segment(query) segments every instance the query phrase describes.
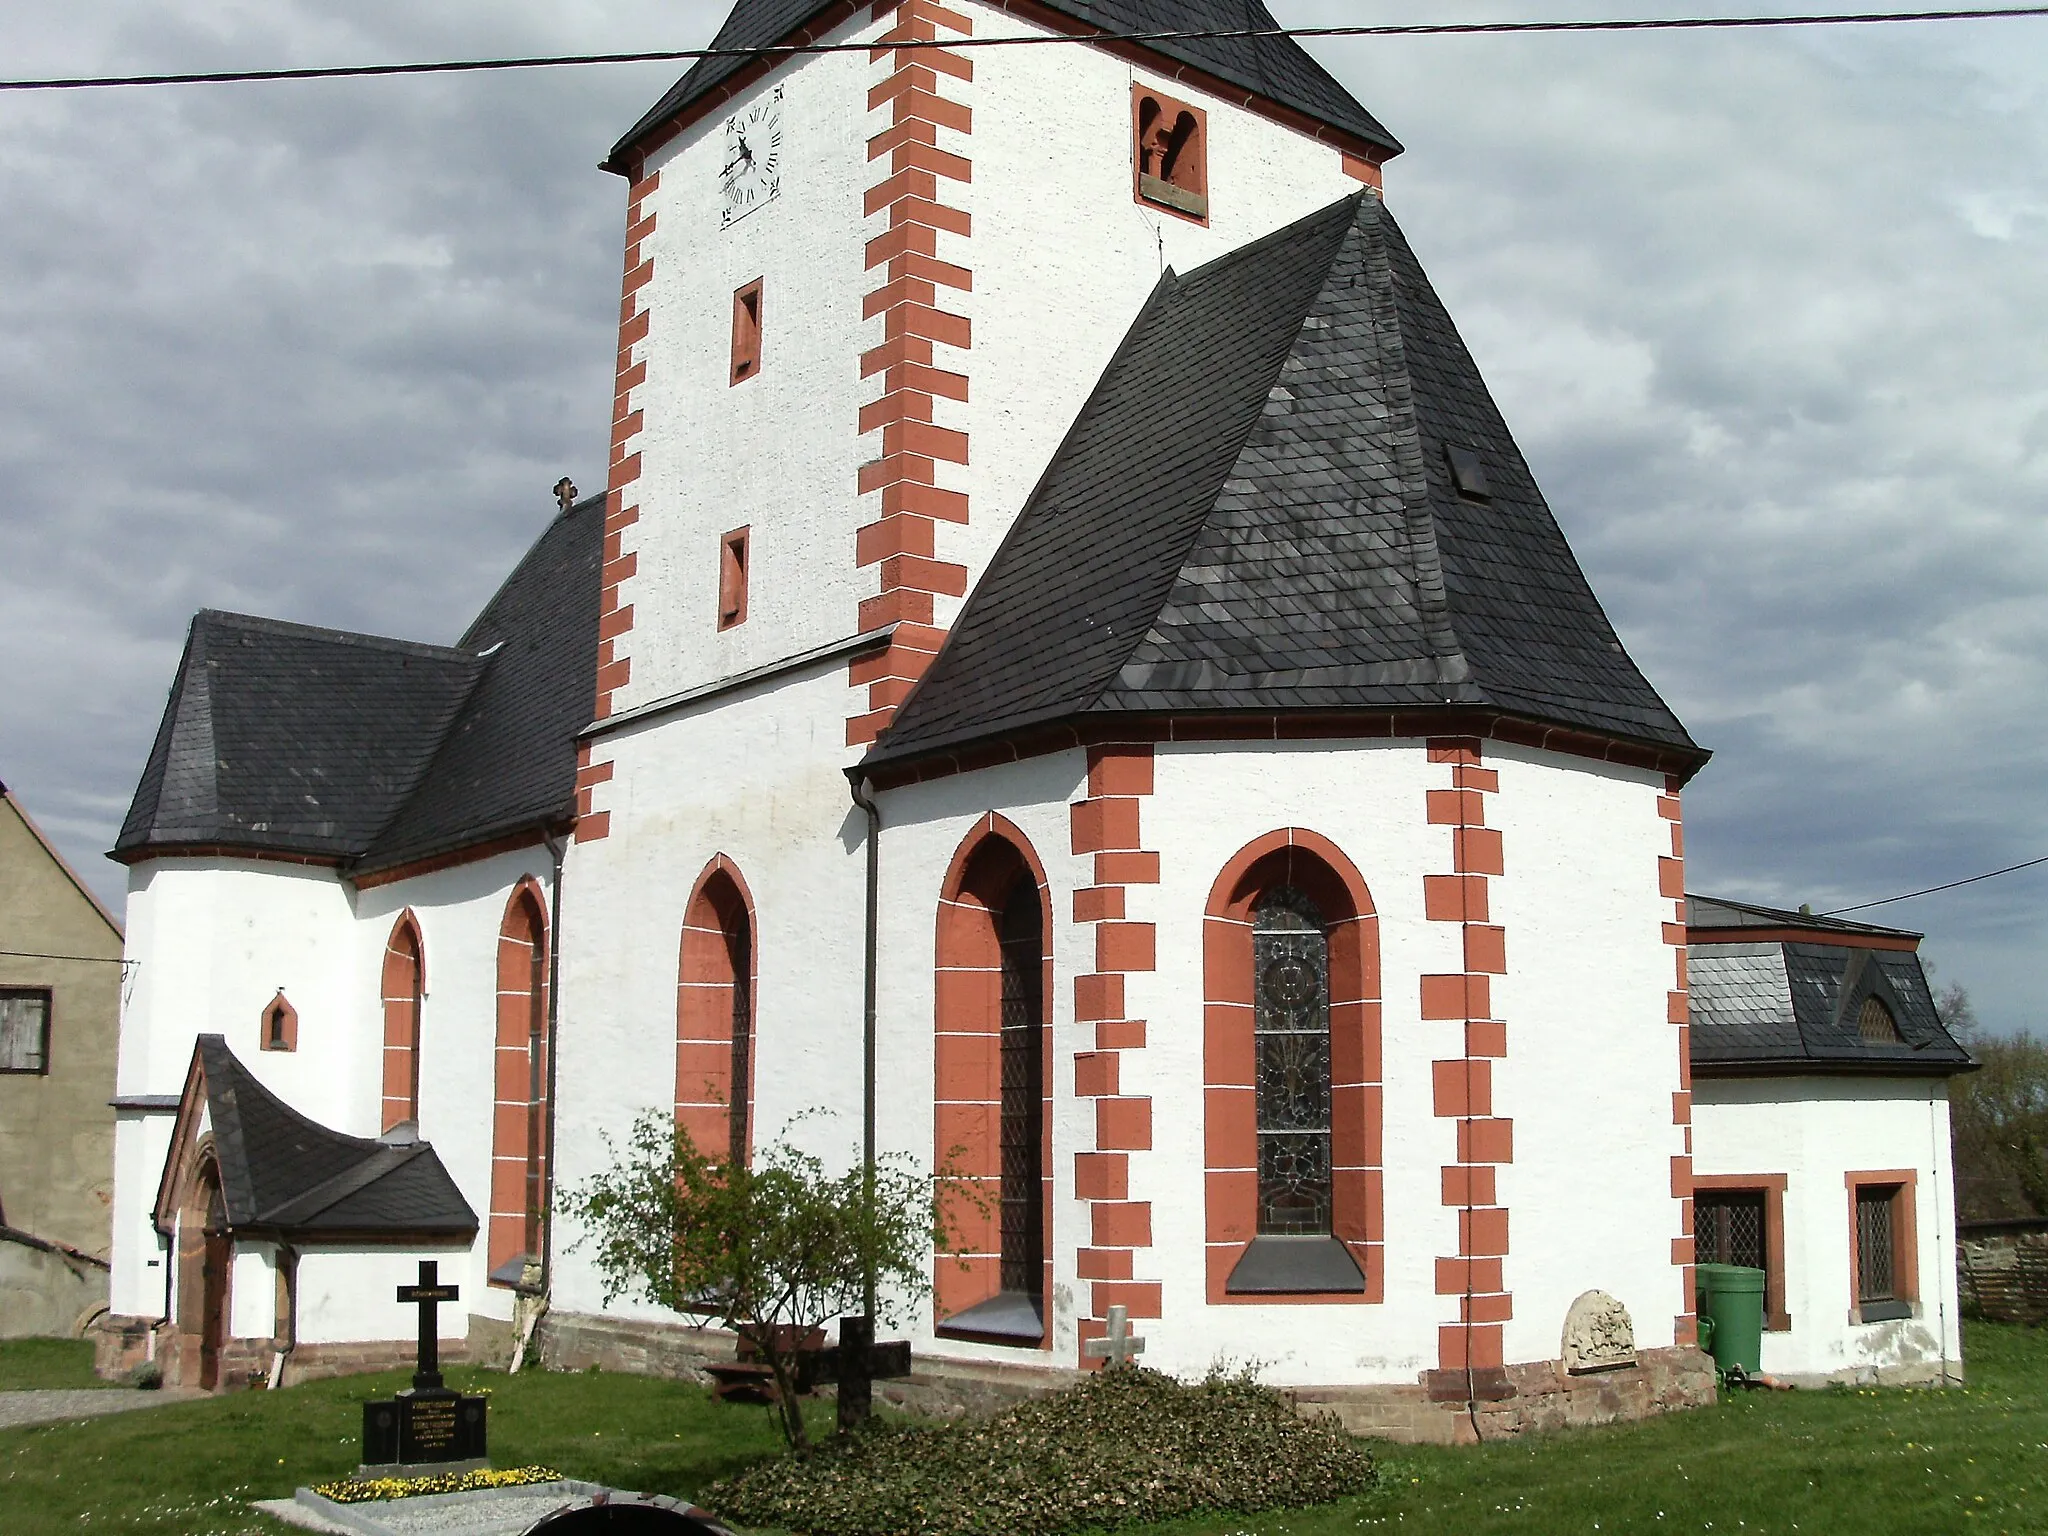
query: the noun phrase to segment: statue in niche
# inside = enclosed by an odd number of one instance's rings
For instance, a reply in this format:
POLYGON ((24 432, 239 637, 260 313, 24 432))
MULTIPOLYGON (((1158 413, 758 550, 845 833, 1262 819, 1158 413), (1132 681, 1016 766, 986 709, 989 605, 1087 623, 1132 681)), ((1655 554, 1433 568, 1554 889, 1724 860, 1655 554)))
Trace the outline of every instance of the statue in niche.
POLYGON ((1632 1323, 1626 1308, 1615 1298, 1598 1290, 1584 1293, 1576 1299, 1567 1313, 1562 1342, 1562 1362, 1567 1373, 1577 1375, 1619 1369, 1637 1364, 1632 1323))

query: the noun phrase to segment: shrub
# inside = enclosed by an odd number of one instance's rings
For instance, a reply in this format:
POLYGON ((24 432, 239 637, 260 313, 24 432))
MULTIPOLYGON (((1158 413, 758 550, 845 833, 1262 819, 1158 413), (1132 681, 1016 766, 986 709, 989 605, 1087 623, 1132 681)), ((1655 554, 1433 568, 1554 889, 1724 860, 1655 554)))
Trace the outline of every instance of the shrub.
POLYGON ((1191 1386, 1151 1370, 1124 1368, 1103 1371, 1070 1390, 976 1421, 915 1425, 875 1423, 802 1456, 756 1466, 705 1491, 705 1504, 741 1524, 839 1536, 979 1536, 1028 1531, 1036 1536, 1169 1520, 1197 1513, 1239 1514, 1312 1505, 1369 1491, 1378 1476, 1369 1452, 1327 1416, 1301 1417, 1282 1395, 1244 1376, 1219 1376, 1191 1386))

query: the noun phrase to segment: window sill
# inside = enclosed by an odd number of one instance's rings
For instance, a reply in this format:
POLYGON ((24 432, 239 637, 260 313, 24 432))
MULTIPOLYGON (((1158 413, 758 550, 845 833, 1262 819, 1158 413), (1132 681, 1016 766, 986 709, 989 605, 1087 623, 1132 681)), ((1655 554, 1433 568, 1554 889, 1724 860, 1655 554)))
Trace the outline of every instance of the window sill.
POLYGON ((1251 1241, 1224 1285, 1226 1295, 1327 1295, 1360 1294, 1367 1290, 1366 1280, 1353 1254, 1334 1237, 1262 1235, 1251 1241))
POLYGON ((1908 1319, 1916 1315, 1914 1303, 1906 1300, 1862 1302, 1856 1309, 1855 1320, 1864 1324, 1908 1319))
POLYGON ((970 1339, 975 1341, 1035 1348, 1043 1344, 1045 1333, 1041 1299, 1023 1293, 1004 1292, 938 1322, 934 1330, 940 1337, 970 1339))
POLYGON ((1207 221, 1209 209, 1206 194, 1189 191, 1157 177, 1141 173, 1139 180, 1139 196, 1143 201, 1167 208, 1195 219, 1207 221))

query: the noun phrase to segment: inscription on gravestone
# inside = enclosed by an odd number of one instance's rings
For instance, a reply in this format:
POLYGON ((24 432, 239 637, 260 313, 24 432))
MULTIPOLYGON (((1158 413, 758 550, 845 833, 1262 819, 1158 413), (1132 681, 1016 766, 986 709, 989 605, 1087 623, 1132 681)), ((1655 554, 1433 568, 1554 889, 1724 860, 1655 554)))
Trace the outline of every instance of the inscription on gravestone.
POLYGON ((437 1262, 420 1261, 417 1284, 397 1288, 397 1301, 419 1307, 418 1357, 412 1387, 398 1393, 394 1399, 364 1403, 363 1461, 366 1466, 446 1463, 479 1460, 486 1456, 487 1399, 464 1395, 447 1388, 438 1368, 437 1305, 459 1299, 459 1287, 439 1283, 437 1262))

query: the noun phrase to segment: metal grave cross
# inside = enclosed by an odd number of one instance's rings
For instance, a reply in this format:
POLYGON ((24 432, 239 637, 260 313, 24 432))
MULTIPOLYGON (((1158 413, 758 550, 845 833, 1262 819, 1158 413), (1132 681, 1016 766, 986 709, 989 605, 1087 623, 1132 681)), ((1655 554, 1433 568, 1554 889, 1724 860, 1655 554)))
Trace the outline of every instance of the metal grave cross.
POLYGON ((1090 1358, 1106 1358, 1110 1367, 1133 1365, 1133 1356, 1144 1352, 1146 1340, 1129 1330, 1127 1307, 1118 1303, 1107 1308, 1106 1336, 1085 1341, 1083 1354, 1090 1358))
POLYGON ((439 1391, 444 1382, 438 1369, 438 1341, 437 1308, 440 1303, 458 1301, 460 1294, 458 1286, 439 1283, 437 1261, 419 1261, 417 1285, 400 1285, 395 1294, 399 1303, 419 1306, 418 1354, 413 1384, 416 1391, 439 1391))

